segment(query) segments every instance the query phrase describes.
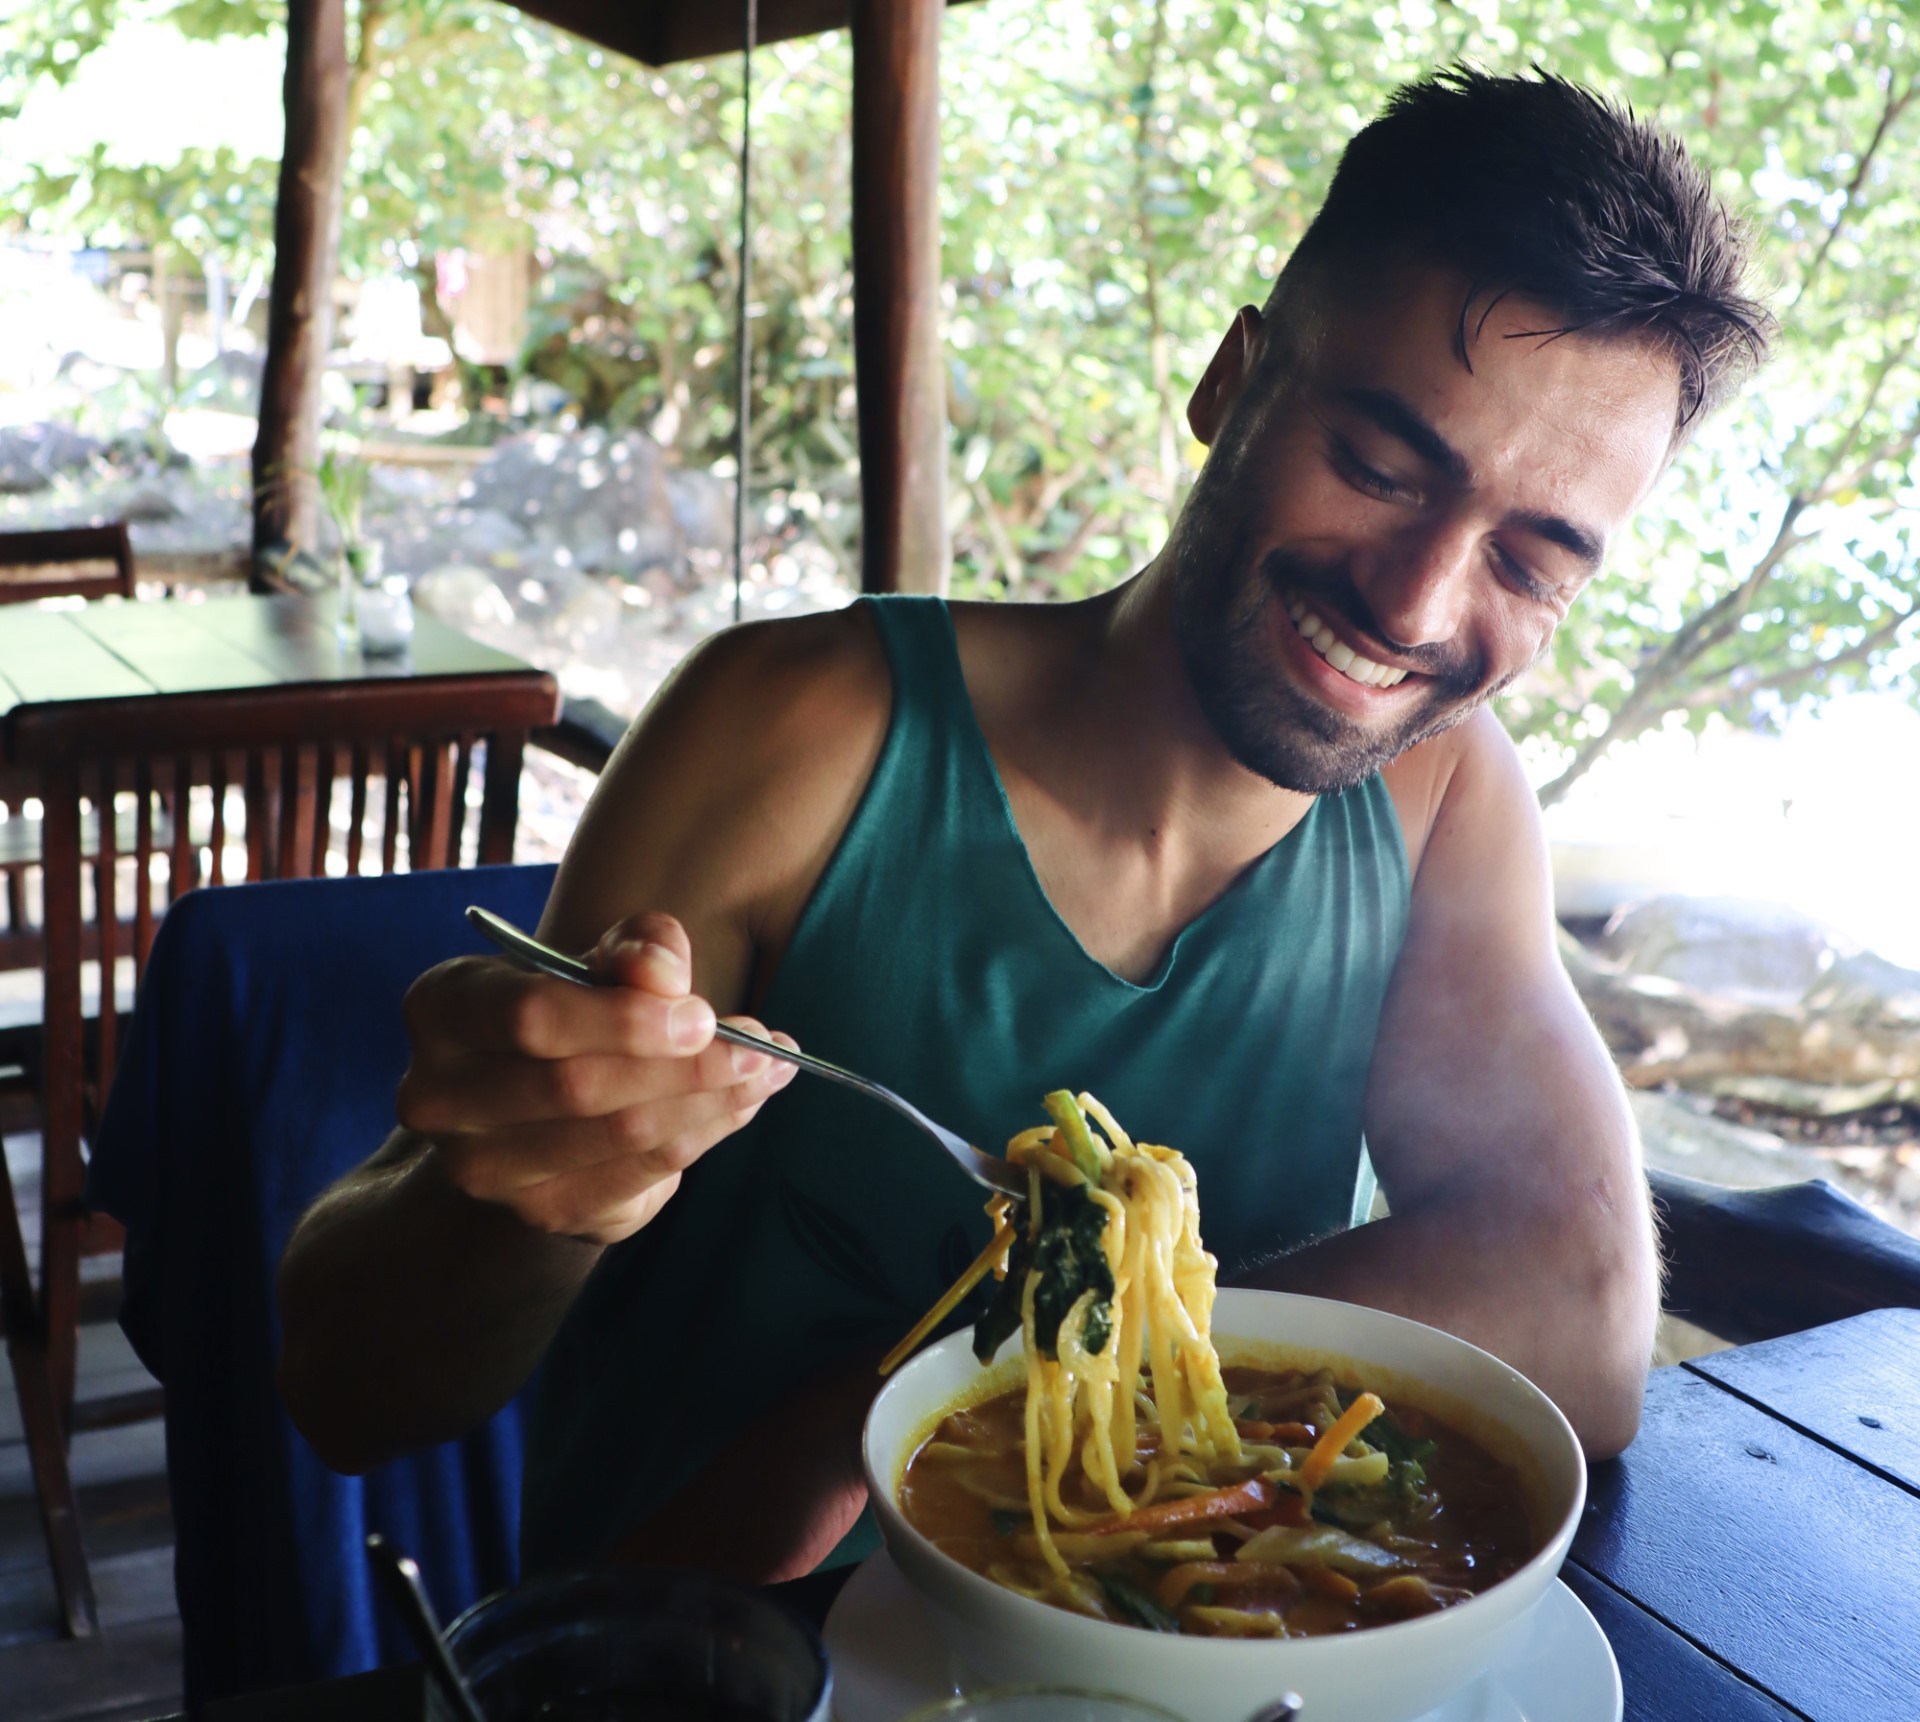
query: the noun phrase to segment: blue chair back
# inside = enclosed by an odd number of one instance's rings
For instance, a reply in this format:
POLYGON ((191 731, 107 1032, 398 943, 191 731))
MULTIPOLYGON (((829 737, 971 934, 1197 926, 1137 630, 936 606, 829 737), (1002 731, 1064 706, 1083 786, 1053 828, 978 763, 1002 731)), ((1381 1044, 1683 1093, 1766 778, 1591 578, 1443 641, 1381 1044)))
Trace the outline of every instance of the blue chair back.
POLYGON ((465 1438, 351 1478, 329 1471, 290 1423, 276 1392, 275 1265, 298 1217, 322 1188, 363 1161, 387 1136, 406 1055, 400 1000, 416 975, 454 954, 486 948, 462 919, 471 902, 532 926, 542 911, 555 869, 525 866, 243 885, 189 893, 167 911, 141 989, 134 1025, 90 1159, 88 1201, 126 1224, 124 1329, 165 1390, 167 1448, 188 1705, 415 1659, 402 1632, 373 1590, 362 1543, 376 1528, 420 1561, 429 1595, 445 1619, 515 1579, 522 1442, 519 1401, 465 1438))

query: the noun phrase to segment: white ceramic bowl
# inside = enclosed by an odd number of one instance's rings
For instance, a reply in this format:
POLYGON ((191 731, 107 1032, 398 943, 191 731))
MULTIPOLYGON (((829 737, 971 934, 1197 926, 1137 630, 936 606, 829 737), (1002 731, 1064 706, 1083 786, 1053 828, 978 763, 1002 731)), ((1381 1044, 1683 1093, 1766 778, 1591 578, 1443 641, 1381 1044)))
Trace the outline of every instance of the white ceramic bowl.
POLYGON ((888 1552, 910 1585, 929 1603, 947 1640, 977 1676, 994 1683, 1042 1682, 1087 1687, 1156 1702, 1196 1722, 1241 1722, 1287 1689, 1302 1696, 1305 1717, 1333 1722, 1407 1722, 1452 1696, 1501 1655, 1562 1564, 1584 1503, 1587 1475, 1580 1447, 1564 1416, 1539 1389, 1496 1357, 1436 1329, 1374 1310, 1291 1294, 1227 1289, 1217 1297, 1213 1327, 1222 1360, 1276 1368, 1331 1368, 1344 1383, 1371 1386, 1390 1403, 1420 1406, 1462 1429, 1520 1472, 1541 1549, 1522 1569, 1475 1598, 1426 1616, 1337 1636, 1259 1641, 1177 1637, 1083 1617, 1004 1589, 938 1551, 905 1521, 897 1505, 900 1480, 910 1456, 947 1411, 998 1392, 1018 1381, 1018 1335, 986 1371, 972 1357, 970 1331, 954 1334, 911 1361, 878 1395, 866 1423, 863 1462, 888 1552))

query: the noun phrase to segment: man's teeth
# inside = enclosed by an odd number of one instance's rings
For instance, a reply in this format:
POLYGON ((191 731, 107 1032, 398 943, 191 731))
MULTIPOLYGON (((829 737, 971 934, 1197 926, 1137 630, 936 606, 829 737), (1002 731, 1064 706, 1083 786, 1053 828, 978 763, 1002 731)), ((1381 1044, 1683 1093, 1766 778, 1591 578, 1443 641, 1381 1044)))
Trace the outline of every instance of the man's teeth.
POLYGON ((1330 628, 1297 599, 1288 602, 1288 612, 1298 630, 1322 657, 1350 679, 1363 684, 1383 688, 1395 686, 1408 675, 1407 670, 1388 668, 1354 652, 1336 637, 1330 628))

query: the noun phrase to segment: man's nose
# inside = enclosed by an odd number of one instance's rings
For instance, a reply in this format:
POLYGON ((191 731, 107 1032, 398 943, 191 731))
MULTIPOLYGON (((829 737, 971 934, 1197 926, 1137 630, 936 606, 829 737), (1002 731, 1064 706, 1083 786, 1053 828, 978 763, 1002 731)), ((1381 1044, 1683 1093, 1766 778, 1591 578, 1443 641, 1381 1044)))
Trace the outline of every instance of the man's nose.
POLYGON ((1476 552, 1473 534, 1463 526, 1434 522, 1406 529, 1368 559, 1361 589, 1386 643, 1405 649, 1445 643, 1456 637, 1464 625, 1473 582, 1476 552))

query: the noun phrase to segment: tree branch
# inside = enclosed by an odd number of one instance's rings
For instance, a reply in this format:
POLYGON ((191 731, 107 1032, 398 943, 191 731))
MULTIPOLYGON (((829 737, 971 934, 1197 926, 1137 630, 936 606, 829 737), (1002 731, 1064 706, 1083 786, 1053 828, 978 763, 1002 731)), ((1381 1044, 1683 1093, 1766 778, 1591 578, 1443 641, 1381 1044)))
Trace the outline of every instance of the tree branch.
POLYGON ((1920 78, 1915 78, 1902 92, 1890 71, 1886 99, 1869 143, 1859 158, 1854 175, 1843 192, 1841 205, 1828 227, 1820 246, 1802 277, 1791 303, 1797 305, 1823 266, 1853 207, 1855 198, 1863 186, 1875 156, 1890 130, 1920 90, 1920 78))
POLYGON ((1764 692, 1790 692, 1847 665, 1864 662, 1894 638, 1901 626, 1913 617, 1912 609, 1891 612, 1868 630, 1858 641, 1831 656, 1806 658, 1749 681, 1736 683, 1737 664, 1689 693, 1677 703, 1686 709, 1699 710, 1722 703, 1730 693, 1745 697, 1764 692))
POLYGON ((1810 501, 1821 501, 1836 488, 1833 477, 1839 465, 1853 449, 1889 377, 1902 366, 1920 342, 1920 321, 1917 321, 1902 343, 1886 351, 1847 430, 1827 461, 1821 476, 1810 489, 1810 501))

